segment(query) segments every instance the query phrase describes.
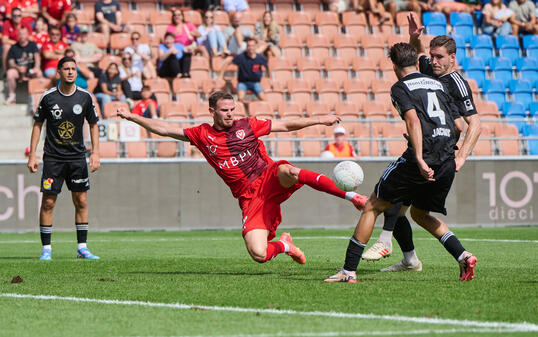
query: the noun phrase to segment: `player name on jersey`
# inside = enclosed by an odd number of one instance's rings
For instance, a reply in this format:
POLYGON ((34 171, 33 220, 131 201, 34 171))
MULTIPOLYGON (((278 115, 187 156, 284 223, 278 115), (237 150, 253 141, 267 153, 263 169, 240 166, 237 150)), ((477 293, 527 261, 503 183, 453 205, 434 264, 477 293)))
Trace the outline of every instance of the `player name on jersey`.
POLYGON ((440 82, 433 79, 427 78, 416 78, 418 79, 414 79, 403 81, 404 83, 410 91, 421 89, 432 90, 439 90, 444 91, 443 85, 440 82))

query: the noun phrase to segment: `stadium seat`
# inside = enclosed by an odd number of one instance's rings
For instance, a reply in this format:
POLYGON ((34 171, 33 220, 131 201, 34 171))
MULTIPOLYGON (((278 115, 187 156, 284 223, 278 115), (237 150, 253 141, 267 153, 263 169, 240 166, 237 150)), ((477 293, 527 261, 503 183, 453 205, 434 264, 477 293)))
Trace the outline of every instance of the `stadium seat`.
POLYGON ((309 51, 309 55, 314 58, 322 60, 330 56, 330 43, 329 39, 325 36, 320 34, 311 34, 307 37, 306 44, 309 51))
POLYGON ((384 123, 382 126, 382 135, 387 148, 387 155, 392 156, 399 156, 406 150, 407 146, 407 142, 403 136, 404 133, 406 133, 406 128, 405 123, 399 122, 395 123, 384 123), (386 139, 388 138, 398 138, 396 139, 386 139))
POLYGON ((334 57, 329 57, 325 59, 324 64, 325 71, 327 75, 328 79, 336 82, 339 88, 341 88, 346 80, 348 79, 349 75, 349 66, 346 61, 342 58, 337 56, 332 56, 334 57))
MULTIPOLYGON (((178 154, 178 143, 177 141, 162 137, 165 139, 162 141, 157 141, 156 144, 156 156, 158 157, 162 157, 167 158, 176 157, 178 154)), ((157 135, 156 136, 157 140, 162 138, 157 135)))
POLYGON ((485 75, 486 67, 483 59, 475 57, 470 58, 466 58, 462 65, 463 70, 466 71, 468 77, 474 79, 477 83, 479 87, 483 87, 485 79, 485 75))
POLYGON ((160 117, 166 119, 168 119, 172 117, 179 118, 187 119, 189 117, 188 114, 189 108, 185 105, 177 101, 170 101, 163 103, 160 107, 160 117))
MULTIPOLYGON (((353 127, 354 137, 358 139, 358 156, 378 156, 379 154, 378 135, 373 134, 369 123, 354 123, 353 127), (360 139, 365 138, 367 139, 360 139)), ((351 128, 345 127, 349 130, 351 128)))
POLYGON ((190 104, 197 101, 198 97, 198 86, 192 78, 175 78, 172 83, 172 88, 173 92, 176 96, 176 99, 184 104, 190 104))
POLYGON ((104 109, 103 114, 106 119, 108 119, 114 116, 116 116, 117 112, 118 109, 122 109, 125 111, 130 111, 129 105, 125 102, 115 101, 111 101, 113 102, 108 102, 104 105, 104 109))
POLYGON ((271 58, 269 63, 269 67, 271 70, 272 77, 276 80, 277 79, 284 82, 287 82, 293 78, 293 65, 288 58, 284 57, 279 58, 271 58))
POLYGON ((338 35, 339 31, 339 26, 340 24, 337 13, 328 11, 323 11, 317 13, 315 17, 316 26, 318 27, 319 33, 324 35, 328 37, 334 37, 338 35))
POLYGON ((531 155, 538 155, 538 122, 533 123, 535 124, 529 124, 525 125, 525 127, 523 131, 523 135, 525 136, 528 146, 528 153, 531 155), (533 137, 537 139, 529 139, 533 137))
POLYGON ((473 150, 473 155, 478 156, 491 156, 493 152, 492 149, 492 140, 490 139, 485 139, 488 138, 492 138, 494 135, 493 130, 490 129, 486 127, 483 127, 481 133, 480 137, 476 143, 476 144, 473 150))
POLYGON ((300 6, 301 10, 309 14, 311 20, 313 20, 316 14, 317 13, 321 11, 321 4, 319 0, 297 0, 297 2, 300 6))
POLYGON ((293 102, 283 102, 280 106, 278 112, 279 117, 284 119, 289 118, 295 118, 302 117, 303 115, 301 106, 297 103, 293 102))
POLYGON ((122 12, 122 19, 124 22, 128 22, 133 31, 139 32, 140 34, 146 33, 146 24, 147 14, 139 10, 126 10, 122 12))
POLYGON ((466 41, 464 37, 460 35, 452 35, 452 37, 455 41, 456 45, 456 57, 457 63, 460 67, 461 66, 466 56, 466 41))
POLYGON ((148 157, 148 146, 147 142, 143 141, 135 141, 131 142, 126 142, 125 144, 127 156, 129 158, 144 158, 148 157))
POLYGON ((362 106, 363 115, 365 118, 374 119, 385 119, 388 115, 386 106, 381 102, 379 103, 375 101, 365 101, 362 106))
POLYGON ((221 29, 225 28, 226 27, 230 24, 229 16, 228 13, 222 10, 215 10, 217 11, 213 11, 214 18, 213 19, 215 24, 221 27, 221 29))
POLYGON ((508 58, 511 62, 514 66, 516 58, 520 57, 520 46, 517 37, 510 35, 500 35, 496 37, 496 46, 499 51, 499 55, 508 58))
POLYGON ((354 58, 358 56, 357 49, 358 51, 357 37, 350 34, 338 34, 334 41, 334 47, 336 51, 337 55, 346 61, 347 65, 351 65, 354 58))
POLYGON ((325 102, 319 101, 312 101, 307 104, 306 109, 306 115, 308 116, 325 115, 330 114, 330 107, 325 102))
MULTIPOLYGON (((519 141, 517 139, 513 140, 507 139, 500 139, 497 140, 499 147, 500 151, 500 155, 520 155, 519 145, 519 141)), ((495 126, 495 133, 496 137, 515 137, 519 138, 519 133, 517 127, 511 124, 505 123, 500 123, 495 126)))
POLYGON ((520 77, 533 83, 538 80, 538 60, 534 58, 527 58, 518 66, 518 70, 520 73, 520 77))
POLYGON ((484 85, 484 91, 487 96, 487 100, 494 101, 497 105, 499 109, 502 109, 505 102, 505 85, 503 81, 498 79, 493 79, 491 80, 487 80, 484 85))
POLYGON ((368 84, 364 80, 360 79, 349 79, 344 82, 344 92, 348 100, 352 102, 358 106, 361 107, 363 103, 367 100, 368 94, 368 84))
POLYGON ((343 101, 338 101, 335 107, 335 111, 336 115, 338 115, 343 119, 358 119, 360 115, 360 111, 362 107, 362 102, 357 103, 347 100, 343 101))
POLYGON ((507 87, 509 82, 512 80, 512 64, 511 60, 505 57, 501 57, 497 58, 492 58, 490 62, 490 68, 492 71, 495 79, 502 81, 504 86, 507 87))
POLYGON ((274 117, 272 105, 265 101, 253 101, 248 104, 249 115, 252 116, 272 118, 274 117))
POLYGON ((321 66, 318 58, 312 57, 305 57, 298 60, 297 64, 297 68, 301 75, 302 79, 314 85, 321 77, 321 66))
POLYGON ((346 29, 346 33, 358 38, 366 34, 367 28, 367 22, 366 17, 364 13, 357 13, 354 11, 347 11, 342 14, 342 22, 346 29))
MULTIPOLYGON (((518 102, 520 101, 516 101, 514 102, 507 102, 503 108, 503 114, 508 118, 525 118, 526 114, 526 108, 523 103, 518 102)), ((509 121, 509 123, 515 125, 522 132, 525 124, 525 121, 509 121)))
MULTIPOLYGON (((319 99, 321 102, 327 105, 328 109, 325 113, 326 114, 335 109, 336 104, 340 99, 340 87, 338 82, 328 79, 321 79, 316 82, 316 92, 318 93, 319 99)), ((308 114, 308 108, 307 111, 308 114)))
POLYGON ((494 56, 493 51, 494 48, 493 43, 491 36, 484 34, 480 35, 473 35, 470 42, 471 48, 475 57, 482 58, 485 62, 487 66, 490 58, 494 56))
POLYGON ((94 8, 90 7, 89 9, 84 8, 83 10, 75 9, 73 9, 72 13, 76 15, 77 19, 77 23, 79 26, 83 25, 88 27, 91 26, 92 22, 93 21, 95 17, 94 12, 94 8))
POLYGON ((367 14, 369 24, 372 30, 373 34, 388 36, 393 33, 394 22, 393 21, 392 16, 390 16, 385 20, 381 23, 379 16, 375 15, 372 12, 368 11, 367 14))
POLYGON ((371 82, 371 89, 372 95, 373 93, 375 97, 375 101, 379 103, 380 104, 384 104, 385 106, 391 102, 391 97, 390 92, 391 88, 394 83, 395 82, 390 82, 382 80, 376 79, 371 82))
POLYGON ((511 94, 512 93, 514 101, 519 102, 523 104, 526 110, 528 109, 530 104, 532 101, 532 86, 530 81, 523 79, 517 80, 512 80, 509 86, 511 94))
POLYGON ((295 11, 295 5, 293 0, 272 0, 270 1, 275 11, 282 15, 286 16, 287 17, 291 12, 295 11))
POLYGON ((275 144, 276 152, 276 157, 291 157, 295 156, 295 142, 290 139, 295 139, 296 132, 280 132, 276 134, 278 140, 275 144))
POLYGON ((121 65, 121 59, 119 56, 115 55, 110 55, 106 54, 108 55, 104 55, 98 63, 98 68, 99 68, 104 71, 106 70, 110 63, 116 63, 117 65, 121 65))
POLYGON ((538 35, 527 35, 523 36, 523 48, 525 49, 538 48, 538 35))
POLYGON ((368 86, 376 77, 377 69, 375 60, 367 57, 362 57, 353 59, 352 68, 356 74, 356 78, 364 83, 368 86))
POLYGON ((201 88, 202 81, 206 79, 210 78, 210 73, 209 64, 208 60, 204 57, 200 56, 193 56, 191 60, 191 66, 190 70, 191 78, 197 82, 201 88))
POLYGON ((499 118, 500 114, 500 110, 501 110, 496 103, 491 101, 487 101, 477 100, 475 103, 480 118, 486 118, 491 119, 489 118, 495 119, 499 118))
POLYGON ((376 35, 363 35, 361 39, 361 47, 364 51, 364 56, 373 59, 379 59, 385 57, 385 52, 384 47, 385 43, 384 38, 376 35))
POLYGON ((216 91, 222 91, 226 90, 226 81, 222 79, 214 78, 216 79, 205 79, 202 83, 202 91, 207 100, 210 94, 216 91))
POLYGON ((447 23, 445 15, 441 13, 437 12, 425 12, 422 19, 423 23, 426 28, 427 34, 432 35, 446 35, 446 27, 447 23))
POLYGON ((89 34, 88 32, 88 40, 89 42, 93 42, 98 48, 102 49, 106 49, 108 43, 103 33, 94 32, 90 32, 89 34))
POLYGON ((465 42, 468 43, 470 42, 470 39, 474 32, 474 23, 471 14, 462 12, 452 12, 450 15, 450 24, 452 25, 454 33, 461 36, 465 38, 465 42))
MULTIPOLYGON (((221 57, 212 57, 211 60, 211 67, 214 73, 218 74, 221 70, 222 67, 224 63, 224 59, 221 57)), ((236 65, 232 63, 233 64, 230 64, 226 70, 224 75, 225 79, 233 78, 237 78, 236 74, 238 69, 236 65)), ((192 75, 192 67, 191 69, 191 77, 192 75)))
POLYGON ((538 117, 538 102, 534 101, 532 102, 531 102, 529 110, 530 110, 530 117, 538 117))
POLYGON ((288 20, 288 24, 291 28, 291 33, 298 37, 300 37, 302 42, 306 41, 306 37, 313 33, 312 30, 312 20, 308 14, 304 12, 300 11, 294 11, 289 13, 288 20))
POLYGON ((285 34, 281 35, 280 46, 282 50, 282 56, 288 59, 291 63, 296 64, 299 59, 303 56, 303 46, 302 39, 296 35, 292 34, 285 34))
POLYGON ((303 79, 294 79, 288 83, 288 91, 291 95, 291 99, 300 106, 302 112, 306 108, 306 104, 312 100, 312 89, 311 84, 315 84, 315 82, 311 83, 308 82, 303 79))
POLYGON ((272 106, 273 111, 276 111, 280 105, 284 100, 284 94, 285 82, 278 80, 273 80, 266 78, 262 78, 261 84, 265 94, 267 102, 272 106))
POLYGON ((402 34, 389 34, 387 40, 387 44, 388 48, 389 48, 395 44, 398 43, 402 42, 407 43, 409 42, 409 36, 402 34))

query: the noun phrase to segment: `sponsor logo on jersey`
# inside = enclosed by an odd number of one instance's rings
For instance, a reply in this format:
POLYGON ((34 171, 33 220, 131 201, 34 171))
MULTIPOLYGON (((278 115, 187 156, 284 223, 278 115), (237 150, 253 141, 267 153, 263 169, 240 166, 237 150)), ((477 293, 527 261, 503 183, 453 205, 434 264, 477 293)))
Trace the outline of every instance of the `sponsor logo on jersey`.
POLYGON ((206 145, 206 146, 208 149, 211 155, 216 155, 217 150, 218 146, 216 145, 206 145))
POLYGON ((74 134, 75 128, 74 124, 68 121, 63 121, 58 128, 58 132, 59 136, 63 139, 70 139, 72 138, 74 134))
POLYGON ((78 184, 88 182, 89 178, 84 178, 82 179, 72 179, 71 182, 74 183, 78 184))
POLYGON ((62 114, 63 110, 56 104, 55 104, 50 111, 52 116, 56 119, 60 119, 62 118, 62 114))
POLYGON ((466 111, 470 111, 474 109, 473 105, 470 99, 468 99, 464 101, 465 106, 466 110, 466 111))
POLYGON ((403 81, 403 82, 408 88, 411 91, 420 89, 433 90, 439 90, 444 91, 443 86, 439 81, 430 78, 422 77, 423 78, 419 78, 403 81))
POLYGON ((236 135, 238 139, 239 138, 241 140, 243 140, 245 136, 245 132, 242 128, 241 130, 236 131, 236 135))
POLYGON ((240 163, 245 161, 245 158, 252 156, 252 155, 249 150, 246 151, 236 156, 232 156, 227 160, 218 163, 220 169, 228 168, 238 166, 240 163))
POLYGON ((82 108, 80 104, 75 104, 73 107, 73 113, 77 115, 80 115, 78 114, 82 113, 82 108))
POLYGON ((53 180, 52 178, 46 178, 48 179, 44 179, 42 185, 44 190, 51 190, 52 186, 53 180))

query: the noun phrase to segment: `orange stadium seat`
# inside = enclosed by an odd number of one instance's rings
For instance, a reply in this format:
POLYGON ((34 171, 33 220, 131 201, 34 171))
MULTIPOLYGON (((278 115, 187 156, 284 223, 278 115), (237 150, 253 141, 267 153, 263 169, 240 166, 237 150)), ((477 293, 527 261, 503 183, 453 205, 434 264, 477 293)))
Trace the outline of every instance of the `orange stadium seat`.
POLYGON ((103 33, 94 32, 90 32, 89 34, 88 32, 88 41, 93 42, 98 48, 102 49, 106 49, 107 47, 107 41, 103 33))
POLYGON ((140 33, 145 33, 146 31, 146 27, 147 13, 144 12, 139 10, 125 10, 122 14, 123 21, 127 23, 132 27, 133 31, 136 31, 140 33))
MULTIPOLYGON (((519 141, 517 139, 511 140, 507 139, 503 140, 501 139, 497 141, 500 149, 500 155, 520 155, 519 141)), ((495 126, 495 133, 496 137, 519 137, 519 133, 518 129, 515 125, 507 123, 500 123, 495 126)))
POLYGON ((190 71, 191 77, 197 84, 199 89, 202 85, 202 81, 206 79, 210 78, 210 73, 209 64, 208 60, 204 57, 200 56, 193 56, 191 62, 191 66, 190 71))
POLYGON ((390 19, 385 21, 380 25, 380 21, 379 17, 375 15, 371 12, 368 12, 368 21, 373 30, 374 34, 381 34, 385 36, 386 36, 390 35, 393 31, 394 23, 391 16, 390 19))
POLYGON ((359 156, 378 156, 379 152, 378 135, 374 134, 371 127, 369 123, 355 123, 354 128, 354 136, 359 139, 358 142, 359 156), (376 138, 374 139, 360 139, 362 138, 376 138))
POLYGON ((362 103, 366 101, 368 96, 368 86, 363 79, 349 79, 344 82, 344 92, 346 95, 348 100, 359 106, 362 106, 362 103))
POLYGON ((156 144, 156 156, 159 157, 163 157, 168 158, 177 156, 178 148, 178 142, 165 137, 161 137, 157 135, 155 135, 156 140, 157 139, 163 139, 166 141, 158 141, 156 144))
POLYGON ((302 79, 313 85, 318 80, 321 78, 321 66, 318 58, 310 57, 305 57, 298 60, 297 64, 297 68, 300 72, 302 79))
POLYGON ((294 0, 271 0, 270 2, 278 13, 285 16, 286 17, 292 12, 296 9, 295 8, 294 0))
POLYGON ((307 37, 306 45, 309 51, 309 56, 322 60, 330 56, 330 43, 329 39, 325 36, 320 34, 312 34, 307 37))
MULTIPOLYGON (((291 140, 279 140, 279 141, 275 143, 276 153, 277 157, 290 157, 294 156, 295 152, 294 147, 295 149, 295 143, 291 140)), ((294 132, 280 132, 275 134, 279 138, 277 139, 290 138, 295 138, 296 133, 294 132)))
POLYGON ((244 11, 241 18, 241 25, 244 26, 249 27, 253 32, 256 24, 259 20, 258 16, 254 13, 250 11, 244 11))
POLYGON ((252 116, 262 117, 269 118, 273 118, 274 115, 272 105, 265 101, 253 101, 248 104, 249 108, 249 115, 252 116))
POLYGON ((117 150, 118 143, 114 141, 106 141, 104 142, 100 142, 99 145, 99 153, 101 158, 114 158, 118 157, 118 148, 117 150))
POLYGON ((358 80, 364 83, 368 86, 376 77, 377 71, 376 62, 374 62, 374 59, 367 57, 354 58, 352 65, 352 68, 355 72, 358 80))
POLYGON ((374 79, 371 83, 371 91, 374 95, 375 97, 375 101, 380 104, 382 104, 386 106, 391 103, 391 97, 390 92, 391 88, 394 83, 395 82, 389 82, 382 80, 378 79, 374 79))
MULTIPOLYGON (((224 60, 222 57, 212 57, 211 62, 212 68, 214 73, 219 74, 221 70, 224 60)), ((228 78, 233 77, 231 78, 236 78, 236 74, 238 69, 236 65, 232 63, 228 67, 225 72, 225 79, 228 78)), ((192 69, 191 71, 191 76, 192 74, 192 69)))
POLYGON ((388 58, 381 58, 378 63, 379 68, 380 72, 384 74, 386 72, 393 72, 393 66, 392 61, 388 58))
POLYGON ((171 11, 167 11, 161 10, 163 11, 157 11, 151 12, 150 17, 150 22, 153 27, 158 26, 167 26, 171 23, 172 19, 172 15, 171 11))
POLYGON ((91 7, 89 8, 85 8, 81 10, 73 10, 72 13, 76 15, 77 19, 77 23, 80 27, 82 25, 90 27, 95 17, 94 13, 94 9, 95 8, 91 7))
POLYGON ((188 111, 189 111, 188 107, 181 103, 177 101, 170 101, 163 103, 160 107, 160 116, 165 119, 169 119, 171 117, 182 118, 187 119, 188 117, 188 111))
POLYGON ((349 76, 349 65, 346 60, 338 56, 335 56, 326 58, 324 62, 325 70, 327 74, 329 79, 335 81, 340 89, 348 78, 349 76))
POLYGON ((492 140, 490 139, 486 139, 494 136, 494 132, 493 128, 490 128, 486 126, 487 127, 482 127, 482 131, 480 137, 477 142, 475 146, 473 151, 473 155, 478 156, 491 156, 493 152, 492 149, 492 140))
POLYGON ((168 94, 171 92, 169 83, 166 79, 158 77, 156 78, 148 79, 144 80, 144 84, 149 86, 150 87, 152 92, 166 93, 168 94))
POLYGON ((306 104, 312 100, 312 91, 311 84, 314 84, 308 82, 303 79, 294 79, 288 83, 288 91, 291 95, 292 100, 300 106, 302 111, 306 108, 306 104))
POLYGON ((273 111, 276 111, 280 105, 284 100, 284 88, 285 86, 283 81, 279 80, 272 80, 268 78, 262 77, 261 84, 265 94, 267 102, 271 105, 273 111))
POLYGON ((362 106, 362 102, 357 103, 347 100, 343 101, 339 100, 341 101, 338 101, 335 107, 335 113, 341 117, 343 119, 358 119, 360 115, 360 113, 362 106))
POLYGON ((247 3, 249 3, 249 11, 250 11, 256 15, 256 16, 261 18, 263 14, 267 9, 267 1, 261 0, 251 0, 247 3))
POLYGON ((28 80, 28 93, 32 95, 33 94, 41 94, 49 89, 53 86, 52 80, 48 78, 33 78, 28 80))
POLYGON ((118 51, 120 51, 131 45, 130 34, 128 33, 115 33, 110 35, 110 48, 115 51, 115 54, 118 54, 118 51))
MULTIPOLYGON (((401 11, 403 12, 398 12, 396 16, 396 26, 398 26, 400 30, 400 34, 407 34, 408 32, 409 23, 407 17, 411 12, 407 11, 401 11)), ((420 25, 421 18, 415 15, 415 19, 418 19, 420 25)))
POLYGON ((273 78, 286 83, 293 78, 293 66, 289 59, 284 57, 278 58, 271 58, 269 61, 269 67, 271 71, 273 78))
POLYGON ((388 114, 387 115, 387 110, 384 104, 377 103, 376 101, 365 101, 363 105, 363 113, 364 117, 372 119, 373 118, 386 118, 388 114))
POLYGON ((325 115, 330 114, 330 109, 329 105, 323 102, 317 101, 312 101, 308 103, 307 102, 306 111, 306 115, 308 116, 312 116, 325 115))
POLYGON ((349 34, 338 34, 335 38, 334 43, 334 47, 336 51, 338 56, 345 60, 347 65, 351 65, 354 58, 358 57, 357 51, 358 47, 357 40, 356 42, 356 37, 349 34))
POLYGON ((309 140, 309 138, 322 138, 322 133, 320 128, 316 127, 311 127, 303 129, 297 131, 297 136, 300 140, 300 149, 302 156, 307 157, 317 157, 321 155, 322 150, 322 145, 320 140, 309 140))
POLYGON ((158 11, 158 7, 157 3, 153 0, 136 0, 135 2, 139 11, 141 11, 146 14, 146 19, 150 19, 152 13, 158 11))
POLYGON ((385 43, 384 38, 377 35, 363 35, 361 39, 361 46, 364 51, 364 56, 376 60, 385 57, 385 43))
POLYGON ((222 79, 205 79, 202 83, 202 91, 208 98, 211 93, 212 93, 216 91, 224 91, 226 88, 226 81, 222 79))
POLYGON ((211 116, 209 112, 209 102, 207 101, 198 101, 198 103, 193 106, 191 112, 192 117, 195 118, 199 119, 203 117, 204 118, 210 118, 211 116))
POLYGON ((104 55, 98 63, 98 67, 103 70, 106 70, 110 63, 116 63, 118 66, 121 65, 121 57, 116 55, 104 55))
POLYGON ((400 138, 396 140, 385 140, 387 148, 387 154, 390 156, 399 156, 406 150, 407 146, 407 141, 404 139, 403 134, 405 131, 405 124, 400 122, 398 123, 385 123, 383 126, 383 130, 382 132, 383 138, 400 138))
POLYGON ((288 24, 291 28, 291 32, 296 36, 300 38, 303 43, 306 39, 306 37, 312 33, 312 20, 308 14, 304 12, 300 11, 294 11, 289 13, 288 18, 288 24))
POLYGON ((282 50, 282 54, 284 58, 288 59, 292 64, 296 64, 299 59, 303 56, 303 44, 301 38, 294 34, 287 34, 289 35, 283 34, 285 35, 281 35, 280 46, 282 50))
POLYGON ((358 38, 362 37, 366 33, 367 29, 367 22, 366 17, 364 13, 357 13, 353 11, 348 11, 343 13, 342 18, 343 25, 346 27, 346 33, 347 33, 358 38))
POLYGON ((476 108, 478 113, 481 118, 493 118, 495 119, 500 117, 500 112, 496 103, 492 101, 486 101, 479 100, 475 101, 476 108))
POLYGON ((297 0, 297 3, 300 5, 301 9, 309 15, 311 20, 314 20, 316 14, 321 11, 320 5, 320 1, 318 0, 297 0))
POLYGON ((285 119, 302 117, 303 115, 301 106, 297 103, 295 102, 283 102, 279 107, 278 114, 281 118, 285 119))
POLYGON ((175 78, 172 83, 173 91, 176 96, 176 99, 183 104, 190 108, 194 106, 198 100, 198 89, 196 83, 190 78, 175 78))
POLYGON ((473 98, 476 100, 476 96, 477 98, 479 94, 479 88, 477 83, 476 80, 469 78, 467 78, 467 81, 469 85, 474 96, 473 98))
POLYGON ((184 18, 185 22, 189 22, 193 24, 198 27, 198 26, 202 24, 202 18, 200 12, 192 10, 182 12, 184 13, 184 18))
POLYGON ((246 108, 242 102, 236 102, 235 111, 234 110, 235 119, 241 118, 248 117, 246 108))
POLYGON ((389 48, 395 44, 398 43, 402 42, 407 43, 409 42, 409 37, 408 35, 400 34, 390 34, 387 39, 388 48, 389 48))
POLYGON ((328 79, 321 79, 316 82, 316 92, 318 93, 320 101, 327 105, 328 109, 326 113, 335 109, 336 104, 340 99, 340 87, 338 82, 328 79))
POLYGON ((126 142, 125 145, 127 149, 127 157, 130 158, 144 158, 148 157, 148 144, 144 141, 135 141, 131 142, 126 142))
POLYGON ((117 101, 113 101, 105 104, 103 113, 105 118, 110 118, 113 116, 115 116, 118 109, 122 109, 126 111, 130 111, 129 106, 126 102, 117 101))
POLYGON ((339 31, 339 26, 340 24, 337 13, 328 11, 324 11, 316 13, 315 20, 317 26, 319 30, 319 33, 330 37, 334 37, 338 35, 339 31))
POLYGON ((230 23, 228 13, 222 10, 217 10, 219 11, 213 11, 214 19, 214 24, 221 26, 221 28, 223 28, 227 27, 230 23))

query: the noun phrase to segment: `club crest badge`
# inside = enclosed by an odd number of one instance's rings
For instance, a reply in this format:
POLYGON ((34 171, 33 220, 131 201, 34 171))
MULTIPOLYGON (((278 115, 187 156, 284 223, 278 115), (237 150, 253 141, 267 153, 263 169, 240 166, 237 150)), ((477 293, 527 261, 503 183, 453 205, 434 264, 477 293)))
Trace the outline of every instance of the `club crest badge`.
POLYGON ((236 131, 236 134, 237 138, 241 139, 242 140, 243 140, 245 136, 245 132, 242 128, 241 130, 236 131))
POLYGON ((80 104, 77 104, 73 106, 73 113, 77 115, 78 115, 82 112, 82 108, 80 104))

